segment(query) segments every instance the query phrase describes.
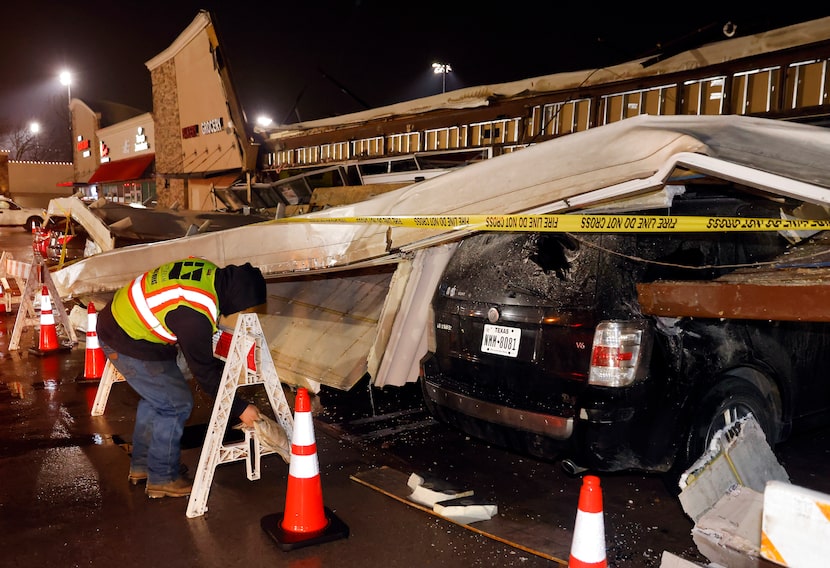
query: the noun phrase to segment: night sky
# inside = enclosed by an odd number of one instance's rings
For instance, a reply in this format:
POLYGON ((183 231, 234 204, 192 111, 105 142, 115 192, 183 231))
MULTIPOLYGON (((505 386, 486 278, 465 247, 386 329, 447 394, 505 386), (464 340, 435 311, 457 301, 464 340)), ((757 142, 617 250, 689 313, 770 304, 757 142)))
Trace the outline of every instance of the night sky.
POLYGON ((446 90, 517 80, 559 72, 606 66, 657 53, 661 49, 689 47, 725 38, 721 30, 728 20, 737 24, 737 36, 823 16, 821 10, 788 2, 789 12, 740 14, 707 8, 705 13, 691 5, 671 7, 662 1, 651 13, 643 3, 620 3, 613 10, 577 12, 585 3, 513 1, 500 3, 496 9, 483 2, 421 0, 414 2, 372 0, 256 1, 123 0, 119 2, 6 1, 0 21, 0 125, 48 119, 56 104, 66 104, 67 91, 56 78, 63 67, 73 71, 72 96, 88 102, 106 100, 129 105, 144 111, 152 111, 150 75, 144 63, 166 49, 203 8, 212 12, 238 94, 249 120, 265 113, 281 124, 333 116, 441 93, 441 76, 432 73, 432 62, 450 63, 453 71, 446 76, 446 90))

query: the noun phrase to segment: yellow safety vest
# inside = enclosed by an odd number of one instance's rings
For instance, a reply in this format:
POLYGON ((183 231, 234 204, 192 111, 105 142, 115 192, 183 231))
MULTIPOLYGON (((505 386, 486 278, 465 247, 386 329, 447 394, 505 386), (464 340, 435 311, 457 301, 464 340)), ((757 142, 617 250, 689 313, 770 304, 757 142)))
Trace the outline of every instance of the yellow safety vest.
POLYGON ((213 262, 194 258, 168 263, 136 277, 130 284, 116 291, 111 304, 111 310, 114 318, 119 325, 130 337, 158 343, 177 343, 177 336, 165 325, 165 316, 171 311, 181 306, 186 306, 202 313, 211 321, 213 331, 217 332, 218 308, 218 300, 214 284, 217 267, 213 262))

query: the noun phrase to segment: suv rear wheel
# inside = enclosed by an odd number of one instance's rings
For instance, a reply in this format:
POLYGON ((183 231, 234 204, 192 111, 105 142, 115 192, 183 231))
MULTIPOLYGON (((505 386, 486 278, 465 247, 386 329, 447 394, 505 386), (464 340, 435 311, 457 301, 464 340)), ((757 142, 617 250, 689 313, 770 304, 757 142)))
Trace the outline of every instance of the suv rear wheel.
POLYGON ((774 422, 771 408, 757 387, 745 380, 734 378, 728 378, 719 382, 706 394, 698 408, 685 446, 686 452, 684 463, 688 466, 707 451, 716 433, 723 428, 732 424, 751 413, 765 434, 768 441, 777 439, 773 431, 774 422))

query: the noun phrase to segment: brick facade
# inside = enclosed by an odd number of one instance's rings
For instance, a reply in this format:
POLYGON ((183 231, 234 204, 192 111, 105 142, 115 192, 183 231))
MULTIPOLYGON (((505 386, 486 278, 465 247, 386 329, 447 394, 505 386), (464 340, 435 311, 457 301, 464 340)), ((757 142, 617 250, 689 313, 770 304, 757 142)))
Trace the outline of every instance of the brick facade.
POLYGON ((155 124, 155 137, 156 151, 155 155, 156 189, 159 207, 170 207, 176 204, 183 208, 189 208, 186 180, 176 175, 184 171, 177 89, 176 71, 174 58, 151 70, 151 76, 153 99, 153 113, 155 124))

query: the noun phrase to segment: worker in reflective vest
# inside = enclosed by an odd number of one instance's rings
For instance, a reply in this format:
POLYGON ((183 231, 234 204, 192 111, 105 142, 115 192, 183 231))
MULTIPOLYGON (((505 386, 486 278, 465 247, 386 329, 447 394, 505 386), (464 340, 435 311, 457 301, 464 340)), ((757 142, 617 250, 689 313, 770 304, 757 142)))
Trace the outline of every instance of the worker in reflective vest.
MULTIPOLYGON (((219 267, 212 262, 197 258, 189 258, 165 264, 140 275, 115 293, 111 302, 98 313, 97 334, 102 348, 109 360, 140 396, 133 434, 129 481, 134 484, 147 480, 146 493, 150 498, 188 496, 192 489, 192 483, 185 474, 186 469, 180 464, 181 450, 180 445, 185 423, 194 405, 191 389, 177 361, 179 350, 190 371, 204 391, 215 398, 219 389, 224 363, 214 356, 212 340, 220 315, 226 316, 244 311, 255 311, 266 302, 266 284, 261 272, 249 263, 219 267)), ((256 406, 236 397, 232 404, 231 415, 250 427, 259 416, 256 406)))

